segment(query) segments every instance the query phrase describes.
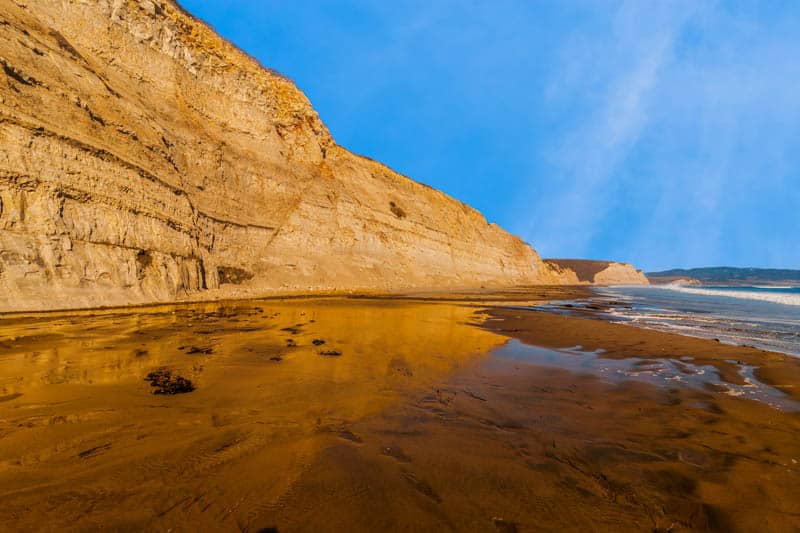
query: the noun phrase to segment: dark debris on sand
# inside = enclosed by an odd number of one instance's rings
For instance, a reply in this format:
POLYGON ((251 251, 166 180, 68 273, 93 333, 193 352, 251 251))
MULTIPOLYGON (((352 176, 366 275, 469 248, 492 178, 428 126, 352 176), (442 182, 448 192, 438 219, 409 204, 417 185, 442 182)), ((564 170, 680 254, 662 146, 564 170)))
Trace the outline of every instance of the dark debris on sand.
POLYGON ((363 442, 362 438, 351 431, 343 428, 337 432, 339 437, 349 441, 359 443, 363 442))
POLYGON ((313 345, 318 346, 325 344, 326 341, 321 339, 313 339, 312 342, 313 345))
POLYGON ((185 350, 187 355, 202 354, 206 355, 210 355, 214 353, 214 350, 212 346, 182 346, 178 349, 185 350))
POLYGON ((192 392, 195 388, 192 382, 188 379, 177 375, 173 375, 171 371, 166 369, 159 369, 147 374, 145 380, 150 382, 151 387, 156 387, 152 394, 161 394, 172 395, 192 392))
POLYGON ((329 357, 334 357, 341 356, 342 354, 343 353, 337 350, 320 350, 318 353, 319 355, 329 357))
POLYGON ((79 458, 84 459, 94 456, 107 450, 111 448, 111 443, 105 443, 105 444, 98 446, 79 452, 78 455, 79 458))

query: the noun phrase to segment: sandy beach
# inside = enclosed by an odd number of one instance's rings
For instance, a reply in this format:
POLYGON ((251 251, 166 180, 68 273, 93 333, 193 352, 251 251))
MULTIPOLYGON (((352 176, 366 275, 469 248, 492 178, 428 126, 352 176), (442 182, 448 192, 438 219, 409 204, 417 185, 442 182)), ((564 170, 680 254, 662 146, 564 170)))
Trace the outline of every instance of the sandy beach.
POLYGON ((525 289, 497 294, 465 294, 449 297, 260 300, 4 317, 0 324, 0 520, 12 530, 31 530, 42 524, 65 530, 185 530, 300 531, 347 529, 353 531, 402 530, 511 531, 565 530, 672 531, 785 531, 800 528, 800 453, 797 379, 800 365, 793 357, 615 324, 519 309, 521 304, 585 293, 585 289, 525 289), (674 374, 637 373, 660 365, 674 374), (758 401, 737 392, 759 391, 758 401))

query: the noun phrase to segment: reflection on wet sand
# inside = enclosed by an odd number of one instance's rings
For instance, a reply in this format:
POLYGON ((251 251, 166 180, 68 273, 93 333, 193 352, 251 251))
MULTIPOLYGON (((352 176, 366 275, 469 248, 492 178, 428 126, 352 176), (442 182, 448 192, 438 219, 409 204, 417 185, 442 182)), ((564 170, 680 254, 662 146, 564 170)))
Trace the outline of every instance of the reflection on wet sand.
POLYGON ((338 439, 357 444, 361 439, 350 424, 397 401, 405 391, 429 385, 505 341, 502 337, 467 325, 472 310, 461 306, 370 301, 299 301, 201 305, 142 309, 130 314, 114 312, 5 321, 0 327, 0 482, 3 500, 0 521, 21 530, 44 524, 54 527, 185 527, 196 523, 225 528, 267 527, 274 512, 319 454, 338 439), (154 395, 147 374, 161 370, 190 380, 196 390, 185 394, 154 395))
POLYGON ((62 529, 353 531, 471 531, 606 530, 623 531, 740 530, 784 531, 800 529, 800 419, 791 382, 798 363, 780 356, 595 321, 505 309, 482 310, 458 303, 380 300, 302 299, 180 306, 4 319, 0 326, 0 522, 11 530, 62 529), (731 395, 741 389, 758 402, 731 395))

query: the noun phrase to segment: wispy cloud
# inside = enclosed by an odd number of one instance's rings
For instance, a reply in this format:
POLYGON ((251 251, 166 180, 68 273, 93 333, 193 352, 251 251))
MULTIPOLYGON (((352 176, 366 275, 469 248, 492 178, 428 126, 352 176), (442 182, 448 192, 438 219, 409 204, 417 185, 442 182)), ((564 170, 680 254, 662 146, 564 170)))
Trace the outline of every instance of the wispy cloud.
POLYGON ((587 102, 586 115, 576 117, 574 126, 558 137, 545 153, 555 171, 551 179, 559 180, 553 196, 539 199, 538 208, 551 214, 546 219, 538 217, 528 231, 534 234, 536 245, 556 255, 585 255, 589 243, 600 228, 598 223, 613 206, 609 198, 615 194, 614 175, 618 167, 638 141, 642 132, 649 122, 652 93, 664 66, 672 60, 675 43, 684 25, 695 12, 689 4, 669 13, 651 14, 652 5, 639 2, 626 2, 619 6, 613 18, 610 33, 596 36, 592 40, 582 35, 570 40, 561 53, 565 68, 555 73, 547 92, 550 102, 563 107, 562 99, 568 102, 587 102), (642 24, 645 19, 656 23, 642 24))
POLYGON ((524 217, 527 225, 517 228, 546 255, 605 256, 635 261, 646 267, 723 263, 798 266, 800 239, 791 227, 800 228, 800 176, 797 166, 800 142, 795 129, 800 116, 800 67, 794 59, 800 51, 798 16, 742 4, 636 2, 619 4, 608 25, 597 28, 578 27, 561 50, 562 66, 553 72, 546 102, 566 118, 556 123, 565 125, 541 152, 551 172, 546 176, 532 176, 540 191, 533 216, 524 217))

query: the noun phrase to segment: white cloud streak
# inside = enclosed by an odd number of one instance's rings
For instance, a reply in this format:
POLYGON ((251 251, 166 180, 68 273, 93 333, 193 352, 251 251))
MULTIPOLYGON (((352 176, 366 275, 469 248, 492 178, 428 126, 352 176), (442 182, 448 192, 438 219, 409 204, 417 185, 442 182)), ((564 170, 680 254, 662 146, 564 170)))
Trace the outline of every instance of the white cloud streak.
POLYGON ((602 253, 612 259, 632 260, 647 268, 728 262, 766 266, 796 266, 798 239, 789 226, 800 227, 800 176, 793 166, 800 143, 795 127, 800 117, 800 67, 794 59, 800 51, 800 43, 792 29, 792 20, 779 17, 759 19, 723 4, 628 2, 619 5, 605 31, 591 33, 581 26, 562 49, 562 66, 553 75, 546 102, 570 124, 556 135, 543 154, 553 174, 531 178, 547 182, 524 226, 516 228, 546 256, 588 256, 602 253))
POLYGON ((545 219, 538 218, 528 230, 536 235, 535 244, 546 252, 576 251, 566 255, 581 255, 598 229, 597 224, 610 206, 609 196, 614 192, 609 184, 617 167, 636 143, 649 121, 649 100, 663 66, 671 60, 675 40, 694 9, 684 7, 674 12, 658 15, 656 26, 640 23, 652 16, 643 2, 628 2, 620 5, 614 17, 610 42, 600 46, 595 40, 575 39, 567 46, 563 54, 567 74, 557 74, 547 93, 556 102, 562 94, 572 97, 577 94, 598 102, 586 118, 561 137, 548 155, 554 167, 559 170, 568 185, 561 188, 557 197, 542 200, 548 204, 547 211, 556 215, 545 219), (577 76, 579 72, 587 73, 588 79, 577 76), (592 73, 600 76, 601 80, 592 80, 592 73))

